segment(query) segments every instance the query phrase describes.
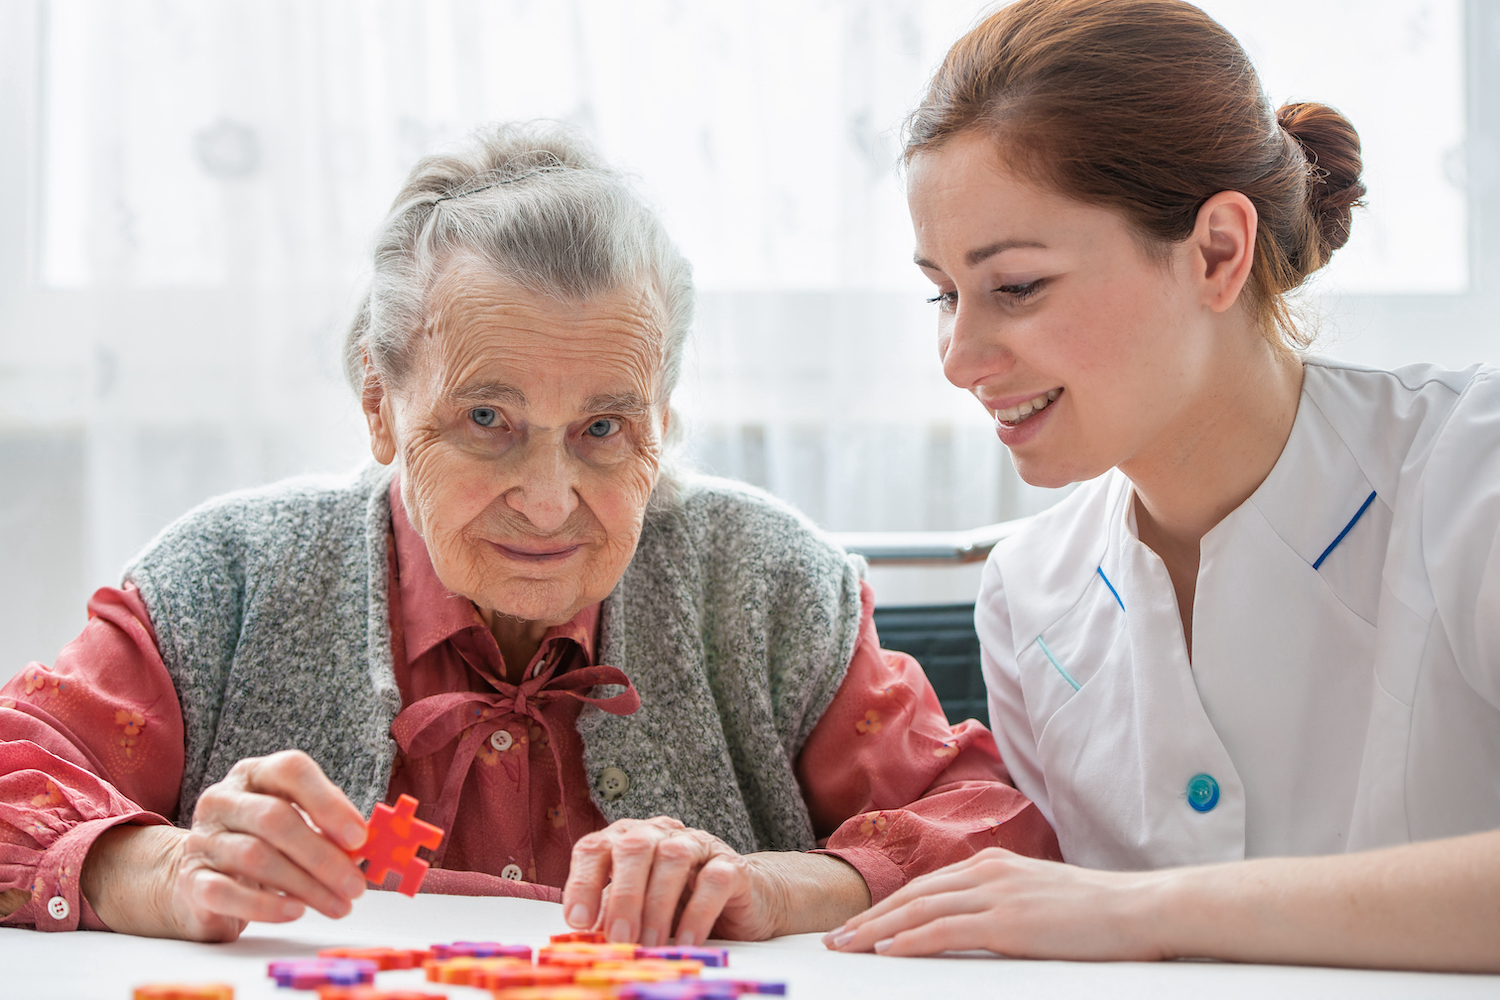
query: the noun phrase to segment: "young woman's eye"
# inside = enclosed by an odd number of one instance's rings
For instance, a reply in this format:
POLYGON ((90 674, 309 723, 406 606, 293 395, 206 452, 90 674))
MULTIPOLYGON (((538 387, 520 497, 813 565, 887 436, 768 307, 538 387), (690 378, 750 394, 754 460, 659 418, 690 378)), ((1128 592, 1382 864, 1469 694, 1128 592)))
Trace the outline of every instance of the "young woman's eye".
POLYGON ((999 286, 996 291, 1006 294, 1014 301, 1021 302, 1035 295, 1043 287, 1045 280, 1040 278, 1026 283, 999 286))
POLYGON ((499 414, 495 409, 487 407, 477 407, 469 411, 470 419, 480 426, 488 428, 493 426, 499 421, 499 414))
POLYGON ((600 438, 608 437, 618 429, 618 421, 606 418, 599 418, 586 427, 585 433, 591 437, 600 438))
POLYGON ((940 310, 947 311, 951 311, 956 307, 957 297, 957 291, 948 291, 939 294, 926 300, 930 304, 935 304, 939 306, 940 310))

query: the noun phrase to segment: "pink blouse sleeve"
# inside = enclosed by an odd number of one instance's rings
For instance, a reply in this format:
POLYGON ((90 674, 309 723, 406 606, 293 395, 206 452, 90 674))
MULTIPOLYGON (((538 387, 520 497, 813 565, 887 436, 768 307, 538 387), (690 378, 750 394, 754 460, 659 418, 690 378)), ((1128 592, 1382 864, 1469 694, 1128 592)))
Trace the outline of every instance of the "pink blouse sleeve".
POLYGON ((79 893, 80 867, 97 836, 121 823, 164 824, 175 813, 184 764, 184 735, 179 700, 158 652, 146 609, 133 585, 122 589, 99 589, 88 605, 89 619, 82 633, 60 652, 52 668, 33 662, 0 689, 0 913, 4 925, 32 925, 41 930, 106 929, 79 893))
POLYGON ((867 583, 862 589, 863 615, 861 630, 845 681, 804 745, 795 767, 823 852, 839 857, 860 871, 876 903, 917 876, 964 859, 985 848, 997 846, 1035 857, 1062 860, 1055 834, 1037 808, 1011 785, 990 731, 973 719, 950 727, 921 666, 909 655, 881 649, 873 620, 873 592, 867 583))

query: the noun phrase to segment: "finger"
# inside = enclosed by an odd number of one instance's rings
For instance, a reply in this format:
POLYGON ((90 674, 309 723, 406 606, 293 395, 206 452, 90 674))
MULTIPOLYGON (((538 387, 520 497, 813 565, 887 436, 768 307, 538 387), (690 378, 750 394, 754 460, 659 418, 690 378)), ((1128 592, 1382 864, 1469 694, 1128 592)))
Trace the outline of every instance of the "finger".
POLYGON ((617 834, 612 838, 610 896, 604 908, 603 925, 606 937, 611 942, 637 941, 646 889, 649 881, 657 844, 669 836, 669 831, 651 824, 639 824, 617 834))
POLYGON ((364 818, 341 789, 328 778, 316 762, 303 751, 290 750, 249 761, 247 784, 249 790, 278 796, 294 803, 304 811, 319 830, 346 849, 356 848, 365 842, 366 826, 364 818))
POLYGON ((204 844, 199 853, 213 869, 244 882, 248 881, 261 888, 280 893, 311 906, 330 918, 341 918, 353 909, 348 900, 331 892, 321 883, 288 859, 263 839, 245 834, 225 832, 203 838, 204 844))
POLYGON ((248 886, 222 873, 206 868, 198 868, 187 875, 186 897, 201 922, 211 922, 214 917, 227 917, 232 919, 278 923, 298 919, 306 909, 301 902, 248 886))
POLYGON ((610 876, 612 858, 610 840, 604 830, 583 836, 575 843, 563 895, 564 916, 569 925, 580 930, 595 926, 596 915, 601 913, 601 896, 610 876))
POLYGON ((707 940, 714 925, 730 899, 737 894, 749 891, 749 875, 742 858, 735 854, 716 853, 698 870, 692 894, 678 922, 676 944, 681 947, 690 947, 707 940))
POLYGON ((982 868, 989 862, 1003 860, 996 855, 1011 855, 1011 852, 994 849, 995 854, 988 850, 965 860, 916 878, 880 902, 846 921, 841 930, 851 930, 879 918, 916 899, 936 893, 960 891, 983 882, 982 868))
POLYGON ((850 929, 833 940, 837 950, 848 952, 869 952, 879 943, 894 938, 915 928, 937 921, 984 910, 988 904, 985 896, 979 888, 966 888, 958 891, 934 893, 916 898, 876 919, 850 929))
POLYGON ((996 921, 992 913, 962 913, 938 918, 879 942, 876 949, 880 954, 891 956, 918 956, 933 955, 948 951, 962 951, 982 949, 999 952, 993 944, 996 937, 996 921))
POLYGON ((357 898, 364 891, 365 879, 357 866, 341 848, 309 826, 292 803, 274 795, 239 790, 221 783, 205 791, 194 814, 193 832, 211 838, 223 832, 243 834, 264 840, 270 847, 317 881, 329 892, 346 900, 357 898))
POLYGON ((695 870, 708 859, 709 851, 700 839, 689 834, 682 833, 666 838, 657 844, 642 911, 640 942, 648 948, 667 943, 670 937, 674 919, 683 900, 684 892, 695 870))

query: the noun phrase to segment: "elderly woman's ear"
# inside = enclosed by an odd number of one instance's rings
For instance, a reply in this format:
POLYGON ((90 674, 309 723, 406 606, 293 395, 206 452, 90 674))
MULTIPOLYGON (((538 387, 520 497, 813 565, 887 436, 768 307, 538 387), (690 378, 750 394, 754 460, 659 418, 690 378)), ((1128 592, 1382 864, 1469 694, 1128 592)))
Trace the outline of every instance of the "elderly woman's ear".
POLYGON ((364 352, 364 378, 361 390, 361 402, 369 430, 371 450, 374 457, 381 465, 389 465, 396 459, 397 443, 390 397, 384 380, 371 363, 368 352, 364 352))

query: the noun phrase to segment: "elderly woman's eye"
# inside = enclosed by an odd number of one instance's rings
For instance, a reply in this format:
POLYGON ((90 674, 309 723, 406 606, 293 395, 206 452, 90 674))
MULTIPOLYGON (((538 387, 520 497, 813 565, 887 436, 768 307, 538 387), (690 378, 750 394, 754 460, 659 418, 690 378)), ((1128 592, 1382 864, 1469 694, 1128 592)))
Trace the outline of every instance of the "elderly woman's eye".
POLYGON ((498 412, 492 408, 484 407, 479 407, 471 410, 469 414, 470 418, 477 424, 483 427, 490 427, 497 423, 499 418, 498 412))
POLYGON ((598 438, 606 437, 613 433, 617 429, 618 425, 616 421, 610 419, 602 418, 590 424, 586 429, 586 433, 590 436, 598 438))

